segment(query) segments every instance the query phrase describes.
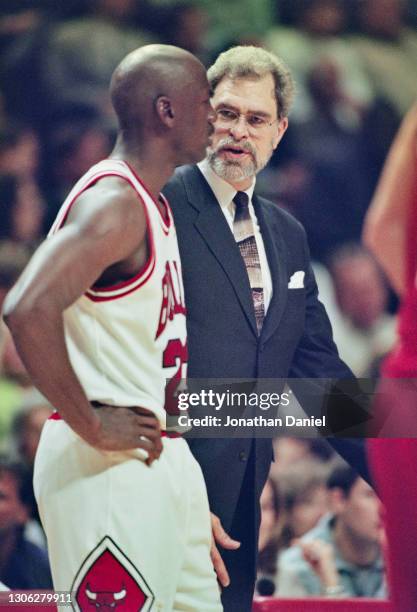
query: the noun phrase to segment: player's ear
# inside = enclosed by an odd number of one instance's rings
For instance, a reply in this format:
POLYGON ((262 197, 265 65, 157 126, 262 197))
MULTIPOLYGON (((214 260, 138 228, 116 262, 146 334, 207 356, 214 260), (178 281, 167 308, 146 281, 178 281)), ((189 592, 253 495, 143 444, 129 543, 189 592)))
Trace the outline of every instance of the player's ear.
POLYGON ((155 102, 155 110, 158 117, 160 121, 168 127, 172 127, 175 119, 175 114, 172 102, 168 97, 164 96, 159 96, 155 102))

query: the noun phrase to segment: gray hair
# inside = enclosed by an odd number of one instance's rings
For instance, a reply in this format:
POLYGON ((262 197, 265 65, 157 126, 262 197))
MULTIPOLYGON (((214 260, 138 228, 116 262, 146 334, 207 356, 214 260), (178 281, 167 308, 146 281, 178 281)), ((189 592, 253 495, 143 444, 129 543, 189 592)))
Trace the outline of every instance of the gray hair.
POLYGON ((253 46, 236 46, 220 54, 215 62, 208 70, 207 74, 212 94, 213 94, 217 86, 224 77, 233 79, 242 78, 261 78, 268 74, 272 75, 275 85, 275 92, 278 116, 281 119, 288 116, 290 108, 294 95, 294 81, 288 68, 282 60, 272 53, 262 48, 253 46))

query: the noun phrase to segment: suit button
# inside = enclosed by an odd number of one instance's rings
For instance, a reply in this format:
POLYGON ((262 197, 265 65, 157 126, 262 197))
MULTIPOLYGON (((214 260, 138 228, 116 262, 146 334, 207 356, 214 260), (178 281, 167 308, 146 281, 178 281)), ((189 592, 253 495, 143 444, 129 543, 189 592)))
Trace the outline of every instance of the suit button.
POLYGON ((239 460, 243 462, 245 462, 247 459, 247 455, 245 451, 241 451, 239 454, 239 460))

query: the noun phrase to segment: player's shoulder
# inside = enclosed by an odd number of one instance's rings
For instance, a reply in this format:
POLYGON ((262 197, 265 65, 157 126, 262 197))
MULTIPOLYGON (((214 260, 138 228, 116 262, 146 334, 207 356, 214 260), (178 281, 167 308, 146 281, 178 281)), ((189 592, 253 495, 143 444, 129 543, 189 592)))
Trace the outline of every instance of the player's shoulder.
POLYGON ((138 199, 139 195, 137 191, 127 179, 126 177, 103 174, 105 175, 99 177, 95 183, 90 188, 86 189, 80 194, 79 199, 92 200, 97 202, 102 205, 113 202, 119 202, 123 203, 138 199))
POLYGON ((120 227, 127 227, 130 222, 135 223, 144 218, 143 200, 130 183, 121 177, 103 175, 93 185, 79 194, 69 212, 67 223, 76 222, 82 227, 89 228, 103 224, 110 227, 113 223, 115 228, 120 227))

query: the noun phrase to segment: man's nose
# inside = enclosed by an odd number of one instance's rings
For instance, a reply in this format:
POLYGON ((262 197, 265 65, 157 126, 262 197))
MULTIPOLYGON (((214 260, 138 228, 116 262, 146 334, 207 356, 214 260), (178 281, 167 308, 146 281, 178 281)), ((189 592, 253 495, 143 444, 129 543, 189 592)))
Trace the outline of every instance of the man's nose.
POLYGON ((243 139, 248 137, 249 133, 248 126, 245 115, 240 115, 233 124, 230 129, 230 134, 237 140, 243 139))

